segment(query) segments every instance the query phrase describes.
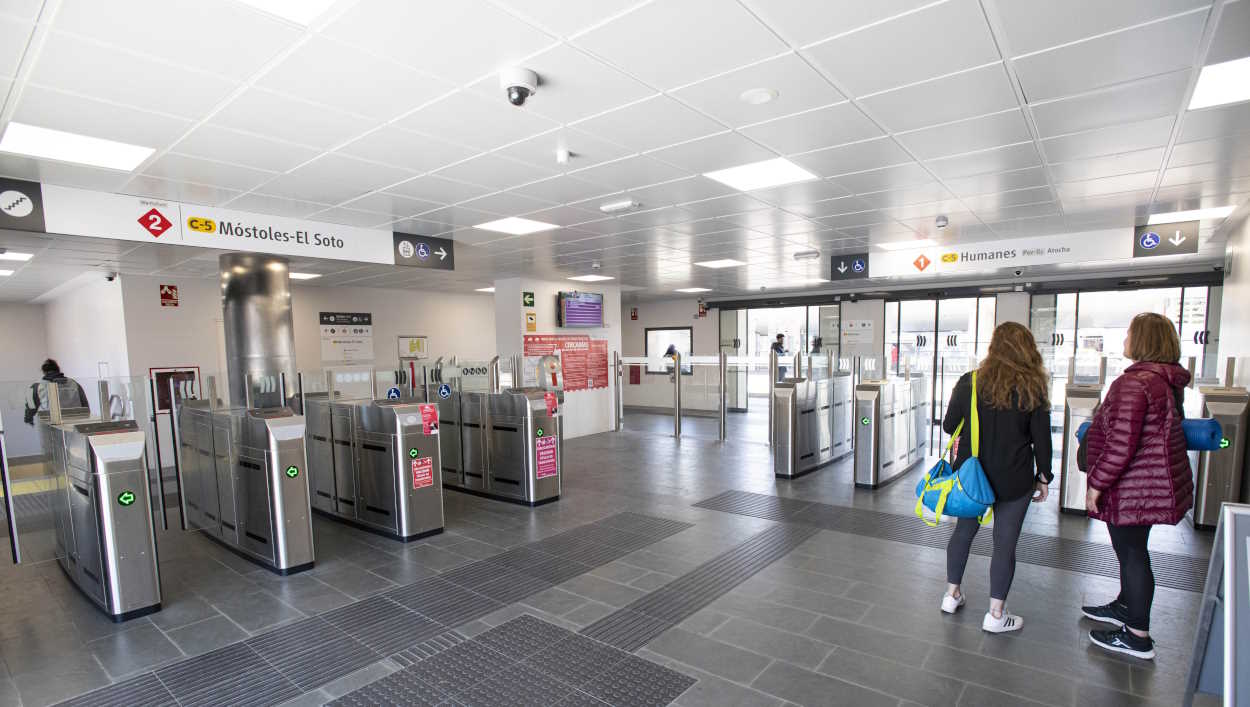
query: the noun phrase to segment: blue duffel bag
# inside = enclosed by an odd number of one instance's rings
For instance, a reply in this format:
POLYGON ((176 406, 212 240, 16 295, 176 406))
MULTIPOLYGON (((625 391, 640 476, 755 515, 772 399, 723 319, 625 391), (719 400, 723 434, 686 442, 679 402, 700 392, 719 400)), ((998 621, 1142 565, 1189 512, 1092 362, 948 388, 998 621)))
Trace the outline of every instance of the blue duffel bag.
MULTIPOLYGON (((1214 418, 1195 418, 1182 420, 1182 427, 1186 440, 1188 450, 1195 451, 1212 451, 1220 449, 1223 443, 1223 433, 1221 424, 1214 418)), ((1092 423, 1091 421, 1085 421, 1078 428, 1076 434, 1078 441, 1084 441, 1086 434, 1092 423)))
POLYGON ((971 416, 971 456, 956 471, 947 458, 954 442, 959 436, 964 424, 962 420, 948 443, 942 459, 924 475, 916 486, 917 502, 914 512, 927 524, 936 528, 943 515, 958 518, 977 518, 982 525, 992 520, 992 511, 995 495, 979 460, 979 423, 976 390, 976 373, 972 372, 971 416), (925 507, 934 512, 936 518, 930 522, 924 515, 925 507))

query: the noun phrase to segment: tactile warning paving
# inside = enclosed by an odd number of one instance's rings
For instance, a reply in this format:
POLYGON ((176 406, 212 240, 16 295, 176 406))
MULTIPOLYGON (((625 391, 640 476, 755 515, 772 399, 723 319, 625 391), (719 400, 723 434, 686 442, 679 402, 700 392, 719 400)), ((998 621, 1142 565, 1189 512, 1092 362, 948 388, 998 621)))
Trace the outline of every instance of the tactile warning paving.
POLYGON ((177 707, 177 703, 170 693, 153 673, 147 673, 140 676, 91 692, 62 703, 57 707, 177 707))
POLYGON ((579 687, 588 682, 628 656, 624 651, 580 635, 573 635, 526 658, 524 664, 549 675, 573 687, 579 687))
POLYGON ((467 640, 465 636, 457 631, 452 630, 440 634, 396 653, 390 657, 400 665, 406 667, 431 657, 467 640))
POLYGON ((328 612, 321 617, 332 625, 381 655, 388 655, 446 631, 444 626, 405 607, 385 597, 378 596, 328 612))
POLYGON ((455 704, 446 694, 423 681, 411 669, 403 669, 327 703, 333 707, 430 707, 455 704))
POLYGON ((465 689, 497 673, 510 667, 516 662, 514 658, 502 653, 497 652, 475 641, 468 641, 452 647, 432 657, 405 669, 422 681, 444 692, 453 692, 465 689))
POLYGON ((667 705, 697 681, 695 679, 651 662, 631 655, 611 668, 582 688, 585 693, 617 707, 649 707, 653 705, 667 705))
POLYGON ((571 631, 525 614, 482 633, 475 637, 473 641, 517 659, 528 656, 552 645, 557 642, 574 635, 571 631))
POLYGON ((264 705, 275 704, 299 695, 302 690, 267 663, 258 653, 245 644, 239 643, 157 670, 154 674, 180 705, 203 707, 210 705, 264 705))
POLYGON ((810 526, 782 524, 770 527, 667 584, 583 629, 581 633, 629 652, 637 649, 665 630, 693 614, 784 555, 816 533, 818 529, 810 526))
POLYGON ((578 690, 572 693, 556 703, 554 707, 610 707, 608 704, 589 695, 578 690))
POLYGON ((311 690, 325 683, 351 673, 376 661, 382 656, 320 618, 309 618, 250 639, 245 643, 302 690, 311 690))
POLYGON ((605 526, 641 535, 645 535, 658 539, 670 536, 694 526, 690 523, 629 512, 622 512, 602 519, 592 524, 605 526))
MULTIPOLYGON (((787 499, 740 491, 728 491, 695 504, 701 508, 813 526, 822 529, 938 548, 945 547, 954 526, 954 522, 944 523, 938 528, 931 528, 918 518, 863 509, 787 499)), ((1021 533, 1016 551, 1017 561, 1069 571, 1118 578, 1119 568, 1113 549, 1107 544, 1029 533, 1021 533)), ((1193 592, 1202 592, 1209 562, 1206 558, 1164 552, 1151 552, 1151 562, 1157 585, 1193 592)), ((972 553, 991 557, 993 546, 991 533, 979 533, 973 544, 972 553)))
POLYGON ((453 627, 484 616, 504 606, 499 602, 437 577, 432 577, 388 592, 385 596, 404 606, 448 627, 453 627))
POLYGON ((466 691, 455 694, 454 698, 457 703, 470 707, 547 707, 573 691, 571 687, 554 678, 521 666, 513 666, 466 691))

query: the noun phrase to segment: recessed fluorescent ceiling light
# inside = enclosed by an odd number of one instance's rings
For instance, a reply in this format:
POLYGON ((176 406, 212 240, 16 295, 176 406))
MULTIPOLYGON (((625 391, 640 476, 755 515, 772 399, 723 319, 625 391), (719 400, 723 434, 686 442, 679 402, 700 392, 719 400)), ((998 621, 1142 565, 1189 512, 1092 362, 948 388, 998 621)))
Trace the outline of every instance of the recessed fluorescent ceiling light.
POLYGON ((11 121, 0 140, 0 151, 33 157, 80 164, 117 170, 130 171, 134 169, 155 151, 151 148, 34 126, 11 121))
POLYGON ((783 158, 777 158, 706 173, 702 175, 742 191, 755 190, 817 179, 816 175, 783 158))
POLYGON ((937 246, 937 243, 931 239, 926 238, 920 239, 886 242, 875 244, 879 248, 889 251, 903 250, 913 248, 937 246))
POLYGON ((718 260, 705 261, 693 263, 697 266, 714 269, 718 269, 743 266, 746 263, 732 259, 720 259, 718 260))
POLYGON ((1235 210, 1235 206, 1226 206, 1203 209, 1162 213, 1150 215, 1147 225, 1151 225, 1211 219, 1224 219, 1235 210))
POLYGON ((710 292, 711 288, 693 287, 687 288, 680 288, 675 290, 675 292, 682 293, 699 293, 710 292))
POLYGON ((299 280, 309 280, 318 278, 322 276, 321 274, 311 273, 290 272, 289 275, 290 279, 299 280))
POLYGON ((0 260, 23 261, 29 261, 33 256, 33 254, 29 253, 9 251, 0 252, 0 260))
POLYGON ((333 4, 336 0, 240 0, 241 2, 264 12, 281 17, 298 24, 306 26, 323 13, 333 4))
POLYGON ((616 213, 633 210, 639 207, 640 203, 632 199, 621 200, 603 203, 599 207, 600 211, 604 213, 616 213))
POLYGON ((0 270, 0 276, 10 276, 12 275, 14 271, 5 269, 6 270, 0 270))
POLYGON ((594 282, 605 281, 614 279, 613 277, 609 276, 590 274, 592 275, 585 275, 570 277, 568 279, 573 281, 588 282, 594 282))
POLYGON ((1241 59, 1205 66, 1202 69, 1189 105, 1190 110, 1243 101, 1250 99, 1250 56, 1241 59))
POLYGON ((491 293, 495 293, 495 289, 492 285, 491 287, 476 288, 475 292, 491 293))
POLYGON ((559 228, 558 225, 527 219, 515 217, 506 218, 477 225, 472 228, 505 233, 515 235, 525 235, 559 228))

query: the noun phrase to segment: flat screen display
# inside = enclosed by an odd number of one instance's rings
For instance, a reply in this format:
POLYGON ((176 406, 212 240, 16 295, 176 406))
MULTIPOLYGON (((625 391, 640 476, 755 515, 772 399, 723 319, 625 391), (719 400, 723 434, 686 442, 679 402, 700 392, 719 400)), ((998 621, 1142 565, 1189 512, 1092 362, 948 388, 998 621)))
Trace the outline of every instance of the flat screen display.
POLYGON ((558 296, 560 321, 559 325, 563 327, 574 327, 599 328, 603 326, 603 295, 599 293, 561 292, 558 296))

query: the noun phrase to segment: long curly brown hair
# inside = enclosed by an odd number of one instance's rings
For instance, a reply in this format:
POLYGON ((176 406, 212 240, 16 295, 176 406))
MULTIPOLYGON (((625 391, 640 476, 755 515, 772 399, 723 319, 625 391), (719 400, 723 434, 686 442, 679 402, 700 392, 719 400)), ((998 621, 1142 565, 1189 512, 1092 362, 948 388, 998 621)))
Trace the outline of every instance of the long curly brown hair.
POLYGON ((1016 322, 1005 322, 995 328, 986 357, 979 366, 977 374, 977 400, 986 402, 996 409, 1010 409, 1033 410, 1048 404, 1048 390, 1049 378, 1032 334, 1028 328, 1016 322))

